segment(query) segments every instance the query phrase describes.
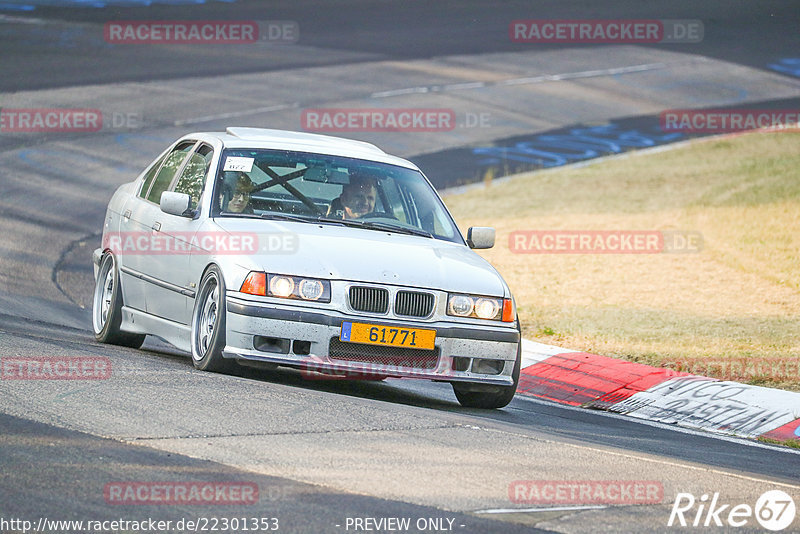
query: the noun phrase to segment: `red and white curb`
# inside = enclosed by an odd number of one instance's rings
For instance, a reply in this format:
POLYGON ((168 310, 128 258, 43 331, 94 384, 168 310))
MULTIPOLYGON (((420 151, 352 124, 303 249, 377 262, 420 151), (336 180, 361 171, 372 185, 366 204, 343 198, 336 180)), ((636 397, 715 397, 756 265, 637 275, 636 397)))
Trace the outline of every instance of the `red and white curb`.
POLYGON ((704 377, 548 345, 523 339, 522 352, 522 368, 517 393, 571 405, 610 411, 639 418, 740 437, 752 438, 765 437, 779 440, 800 439, 800 393, 762 387, 704 377))

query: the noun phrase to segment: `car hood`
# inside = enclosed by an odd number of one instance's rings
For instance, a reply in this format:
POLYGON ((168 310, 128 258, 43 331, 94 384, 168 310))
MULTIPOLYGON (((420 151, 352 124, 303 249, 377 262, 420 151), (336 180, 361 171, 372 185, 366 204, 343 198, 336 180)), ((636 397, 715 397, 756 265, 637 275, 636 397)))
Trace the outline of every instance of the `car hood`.
POLYGON ((505 296, 507 292, 501 277, 489 263, 464 245, 425 237, 325 224, 288 222, 251 219, 232 219, 216 218, 213 223, 226 233, 256 233, 261 249, 257 253, 238 256, 236 262, 246 269, 327 279, 347 280, 418 287, 493 296, 505 296))

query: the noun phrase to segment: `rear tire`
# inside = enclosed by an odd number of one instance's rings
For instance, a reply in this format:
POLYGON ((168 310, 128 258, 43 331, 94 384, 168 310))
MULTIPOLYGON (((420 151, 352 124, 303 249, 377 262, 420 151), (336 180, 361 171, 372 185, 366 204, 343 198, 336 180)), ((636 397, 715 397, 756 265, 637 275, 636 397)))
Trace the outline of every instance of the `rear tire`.
POLYGON ((206 371, 217 372, 229 372, 234 369, 235 360, 223 358, 222 352, 226 344, 225 333, 226 324, 225 287, 224 280, 218 268, 212 265, 204 274, 199 287, 192 316, 191 342, 192 358, 195 368, 206 371))
POLYGON ((93 330, 95 338, 98 342, 136 348, 140 348, 147 335, 124 332, 121 329, 123 300, 119 280, 119 272, 116 260, 113 254, 109 252, 102 257, 94 291, 92 316, 93 320, 93 330))

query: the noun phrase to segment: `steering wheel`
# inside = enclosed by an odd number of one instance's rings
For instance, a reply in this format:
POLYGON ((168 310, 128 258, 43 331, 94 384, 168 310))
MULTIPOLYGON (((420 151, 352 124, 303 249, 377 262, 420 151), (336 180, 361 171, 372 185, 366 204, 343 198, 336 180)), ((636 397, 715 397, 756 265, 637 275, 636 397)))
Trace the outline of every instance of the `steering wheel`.
POLYGON ((398 220, 397 217, 392 214, 385 212, 370 212, 365 214, 358 217, 358 219, 382 218, 387 219, 398 220))

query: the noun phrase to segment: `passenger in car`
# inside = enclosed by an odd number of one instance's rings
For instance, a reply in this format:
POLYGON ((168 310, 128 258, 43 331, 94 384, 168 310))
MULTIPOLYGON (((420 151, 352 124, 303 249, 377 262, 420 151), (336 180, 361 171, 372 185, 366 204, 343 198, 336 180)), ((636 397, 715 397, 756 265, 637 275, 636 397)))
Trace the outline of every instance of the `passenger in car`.
POLYGON ((255 187, 255 185, 249 177, 244 172, 237 172, 229 182, 228 176, 225 181, 229 183, 233 182, 232 190, 229 191, 230 197, 226 207, 223 203, 223 211, 237 213, 254 214, 254 209, 250 206, 251 194, 255 187))
POLYGON ((327 214, 330 217, 344 219, 353 219, 361 217, 374 211, 377 197, 377 179, 365 176, 353 175, 350 179, 350 183, 343 186, 342 192, 340 196, 332 201, 327 214))

